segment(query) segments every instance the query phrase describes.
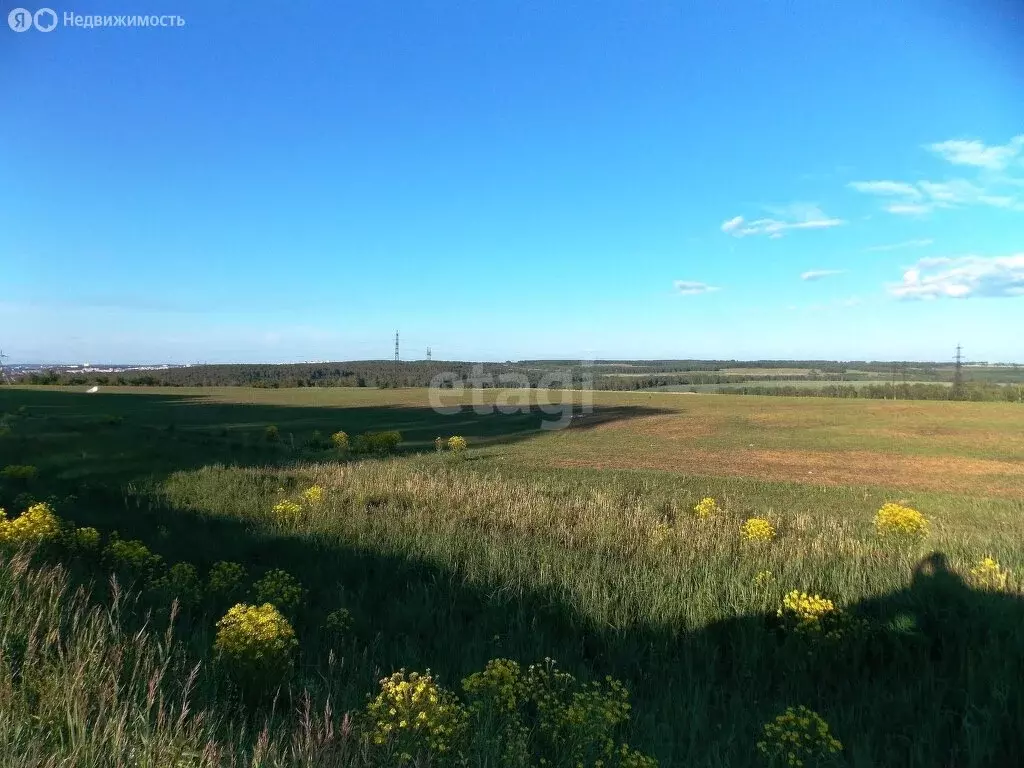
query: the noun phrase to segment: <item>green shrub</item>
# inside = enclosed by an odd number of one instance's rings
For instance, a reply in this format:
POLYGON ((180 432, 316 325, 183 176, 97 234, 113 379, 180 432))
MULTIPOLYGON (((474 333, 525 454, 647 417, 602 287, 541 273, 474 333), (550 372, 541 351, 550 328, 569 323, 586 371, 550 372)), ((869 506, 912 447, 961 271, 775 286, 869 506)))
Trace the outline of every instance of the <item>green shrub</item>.
POLYGON ((280 569, 272 569, 253 585, 256 601, 260 603, 270 603, 285 612, 292 613, 297 610, 302 600, 304 592, 300 584, 295 578, 285 571, 280 569))
POLYGON ((103 557, 108 566, 115 570, 136 578, 143 578, 151 576, 161 564, 162 558, 149 550, 144 543, 138 540, 122 540, 116 532, 111 535, 110 541, 103 551, 103 557))
POLYGON ((210 569, 208 580, 208 591, 215 598, 232 600, 241 596, 243 584, 246 577, 246 569, 238 563, 225 561, 217 561, 210 569))
POLYGON ((399 431, 393 431, 367 432, 356 437, 352 447, 353 452, 380 455, 384 455, 394 452, 403 439, 399 431))
POLYGON ((8 480, 28 482, 35 479, 38 475, 38 471, 37 467, 30 465, 6 465, 0 472, 0 476, 8 480))
POLYGON ((189 563, 176 563, 169 569, 167 573, 153 580, 150 585, 150 590, 155 593, 158 599, 169 601, 177 599, 181 605, 188 607, 194 606, 200 603, 202 599, 202 588, 197 569, 189 563))

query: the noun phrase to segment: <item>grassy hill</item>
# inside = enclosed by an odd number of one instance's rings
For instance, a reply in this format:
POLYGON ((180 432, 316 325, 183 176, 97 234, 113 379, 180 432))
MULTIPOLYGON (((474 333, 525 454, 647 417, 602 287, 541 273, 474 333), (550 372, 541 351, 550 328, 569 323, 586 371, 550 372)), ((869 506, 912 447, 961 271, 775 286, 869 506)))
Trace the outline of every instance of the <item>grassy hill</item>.
POLYGON ((523 392, 454 393, 440 414, 423 389, 104 389, 98 394, 34 387, 0 389, 0 467, 17 466, 0 480, 0 503, 12 518, 35 501, 47 501, 66 528, 26 558, 7 545, 0 574, 0 711, 0 764, 109 765, 129 753, 138 765, 445 765, 458 752, 469 765, 533 765, 542 754, 551 765, 644 765, 643 752, 665 765, 765 766, 763 726, 791 706, 819 713, 843 747, 820 764, 1005 766, 1024 753, 1024 700, 1015 683, 1024 671, 1024 609, 1017 573, 1024 573, 1024 408, 1007 403, 822 400, 639 393, 566 393, 575 418, 537 400, 512 412, 523 392), (273 602, 296 635, 279 678, 262 681, 217 650, 217 622, 234 603, 257 604, 273 602), (433 673, 443 707, 423 710, 452 734, 421 729, 399 745, 400 714, 381 744, 380 680, 402 669, 433 673), (341 454, 328 439, 336 431, 400 430, 404 440, 393 455, 341 454), (921 512, 928 524, 924 536, 879 535, 875 514, 890 501, 921 512), (793 589, 834 602, 808 620, 785 606, 793 589), (118 541, 139 541, 159 562, 121 557, 118 541), (245 573, 233 590, 222 589, 223 563, 237 563, 245 573), (96 548, 76 545, 68 523, 100 534, 96 548), (434 439, 465 435, 465 454, 436 450, 434 439), (775 536, 751 540, 751 517, 766 520, 775 536), (629 691, 627 715, 608 676, 629 691))

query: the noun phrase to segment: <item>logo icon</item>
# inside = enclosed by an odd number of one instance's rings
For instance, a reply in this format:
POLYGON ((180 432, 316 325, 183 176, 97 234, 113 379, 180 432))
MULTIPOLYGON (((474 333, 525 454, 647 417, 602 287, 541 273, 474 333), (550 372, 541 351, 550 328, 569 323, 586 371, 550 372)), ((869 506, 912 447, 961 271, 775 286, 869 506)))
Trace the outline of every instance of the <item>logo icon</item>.
POLYGON ((31 28, 33 23, 33 16, 32 12, 24 8, 15 8, 8 13, 8 24, 11 29, 16 32, 24 32, 31 28))
POLYGON ((53 31, 57 25, 57 17, 55 12, 49 8, 42 8, 37 10, 33 17, 34 25, 39 32, 48 32, 53 31))
POLYGON ((57 27, 58 21, 56 12, 50 8, 40 8, 34 13, 27 9, 18 7, 10 11, 8 15, 8 25, 14 32, 24 32, 34 27, 41 32, 51 32, 57 27))

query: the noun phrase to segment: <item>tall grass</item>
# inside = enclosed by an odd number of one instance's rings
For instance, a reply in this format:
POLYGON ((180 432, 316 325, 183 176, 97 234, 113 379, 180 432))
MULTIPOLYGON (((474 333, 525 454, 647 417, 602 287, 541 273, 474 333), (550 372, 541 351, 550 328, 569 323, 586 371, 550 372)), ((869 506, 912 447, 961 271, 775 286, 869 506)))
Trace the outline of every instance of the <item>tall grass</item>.
POLYGON ((471 462, 456 465, 430 457, 365 463, 354 466, 308 465, 291 470, 213 467, 171 476, 160 490, 161 503, 209 522, 231 520, 247 532, 231 550, 241 559, 269 560, 296 573, 310 588, 308 614, 298 622, 308 666, 317 664, 319 610, 343 603, 357 619, 348 673, 368 686, 374 673, 404 666, 433 668, 452 681, 497 654, 528 661, 550 653, 584 676, 616 675, 635 692, 634 741, 670 765, 755 765, 753 741, 761 723, 791 704, 806 703, 826 715, 846 744, 850 765, 989 765, 1021 740, 1007 729, 1013 713, 1024 713, 1020 698, 1005 683, 1017 673, 1024 637, 1019 592, 995 595, 973 591, 966 574, 987 553, 1018 574, 1024 564, 1021 503, 924 493, 906 499, 932 519, 930 538, 896 545, 874 535, 874 511, 895 497, 878 489, 821 487, 752 481, 586 472, 537 472, 471 462), (783 595, 794 588, 822 594, 872 621, 872 635, 835 647, 794 645, 771 627, 783 595), (276 500, 314 483, 327 489, 324 502, 286 525, 266 515, 276 500), (739 527, 752 513, 768 516, 779 532, 772 542, 743 542, 739 527), (692 514, 692 506, 705 495, 716 496, 723 510, 706 521, 692 514), (934 550, 943 552, 938 573, 928 574, 920 566, 934 550))
POLYGON ((347 726, 326 709, 314 712, 309 696, 299 696, 300 711, 266 720, 262 728, 251 728, 231 715, 235 702, 226 696, 224 701, 206 700, 204 708, 195 708, 192 698, 201 677, 209 673, 200 662, 188 661, 171 630, 160 633, 145 625, 129 633, 122 620, 139 609, 137 598, 125 595, 113 580, 110 607, 98 607, 84 588, 74 588, 66 570, 59 566, 31 565, 28 554, 0 556, 0 766, 75 766, 79 768, 134 766, 141 768, 219 768, 223 766, 289 766, 360 765, 357 752, 348 748, 347 726))
MULTIPOLYGON (((846 747, 840 761, 851 766, 1011 765, 1024 750, 1024 702, 1015 682, 1024 676, 1024 615, 1017 576, 1024 572, 1024 503, 1017 499, 643 472, 544 469, 557 440, 537 441, 508 450, 473 449, 458 463, 443 454, 396 459, 248 467, 210 465, 58 497, 58 513, 102 532, 141 539, 169 564, 192 563, 204 577, 217 561, 238 561, 248 570, 247 588, 271 569, 282 568, 301 581, 306 597, 291 617, 301 644, 295 674, 278 696, 249 702, 222 673, 212 654, 214 624, 226 607, 207 600, 170 618, 165 603, 76 587, 75 564, 30 567, 22 556, 4 560, 0 568, 0 765, 284 766, 380 764, 361 752, 354 717, 381 678, 400 668, 430 670, 449 688, 496 656, 527 664, 550 655, 583 680, 620 677, 634 695, 628 740, 669 765, 752 766, 761 763, 755 747, 761 726, 788 706, 805 704, 822 714, 846 747), (781 630, 775 616, 785 594, 795 588, 830 598, 869 628, 836 644, 796 638, 781 630), (889 500, 919 508, 931 522, 928 539, 896 544, 874 535, 873 516, 889 500), (982 592, 971 582, 971 567, 991 555, 1013 574, 1005 592, 982 592), (752 515, 768 518, 778 533, 770 542, 744 542, 739 526, 752 515), (702 521, 691 510, 705 495, 717 499, 721 511, 702 521), (328 629, 326 615, 344 608, 352 625, 341 634, 328 629), (286 498, 301 506, 300 514, 274 515, 274 506, 286 498), (302 496, 311 484, 325 489, 315 504, 302 496), (539 445, 536 462, 517 460, 539 445)), ((184 448, 160 433, 153 433, 139 464, 184 448)), ((90 471, 64 456, 60 478, 90 471)), ((501 765, 501 759, 482 749, 474 764, 501 765)), ((58 472, 43 462, 35 491, 58 472)), ((93 573, 105 584, 107 564, 95 562, 93 573)), ((206 460, 172 462, 176 467, 197 467, 206 460)), ((580 440, 570 429, 558 441, 580 440)))

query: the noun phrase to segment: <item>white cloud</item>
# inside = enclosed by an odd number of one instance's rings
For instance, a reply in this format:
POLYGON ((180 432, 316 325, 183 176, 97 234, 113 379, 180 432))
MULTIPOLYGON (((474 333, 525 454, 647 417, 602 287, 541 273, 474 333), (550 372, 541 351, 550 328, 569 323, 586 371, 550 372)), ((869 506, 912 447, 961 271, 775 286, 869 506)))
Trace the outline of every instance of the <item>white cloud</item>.
POLYGON ((929 213, 933 210, 933 206, 924 204, 906 203, 895 203, 888 204, 884 207, 887 212, 899 215, 921 215, 929 213))
POLYGON ((715 286, 711 286, 705 283, 692 281, 675 280, 674 284, 675 290, 681 295, 697 295, 717 291, 721 289, 715 286))
POLYGON ((904 272, 902 282, 888 287, 890 294, 903 299, 965 298, 974 297, 1024 297, 1024 253, 1003 257, 989 257, 969 256, 954 258, 933 258, 923 259, 904 272))
POLYGON ((843 274, 846 270, 833 270, 825 269, 823 270, 812 270, 803 272, 800 276, 801 280, 806 281, 813 281, 832 276, 843 274))
POLYGON ((742 225, 744 220, 742 216, 737 216, 724 222, 721 227, 721 232, 730 233, 737 229, 742 225))
POLYGON ((944 182, 918 181, 916 187, 893 182, 853 182, 849 186, 859 191, 884 197, 899 197, 897 201, 884 203, 883 208, 890 213, 900 215, 922 215, 941 208, 953 208, 963 206, 982 205, 1017 210, 1024 210, 1024 202, 1017 200, 1014 196, 1003 194, 992 194, 990 190, 966 179, 955 179, 944 182), (906 190, 896 192, 906 186, 906 190))
POLYGON ((956 178, 939 182, 924 180, 910 182, 886 180, 849 182, 848 187, 862 193, 891 199, 882 206, 888 212, 899 215, 923 215, 935 210, 971 206, 986 206, 1024 212, 1024 200, 1019 191, 1024 181, 1007 172, 1019 156, 1024 167, 1024 133, 1013 138, 1005 145, 988 146, 977 140, 951 140, 928 145, 925 147, 953 165, 970 166, 979 169, 977 179, 956 178))
POLYGON ((926 181, 918 182, 919 186, 933 203, 950 205, 965 204, 974 204, 986 202, 985 190, 972 182, 962 179, 955 179, 951 181, 938 183, 926 181))
POLYGON ((988 146, 977 140, 951 140, 930 144, 925 147, 952 164, 972 166, 998 171, 1005 170, 1016 157, 1024 152, 1024 134, 1013 137, 1006 145, 988 146))
POLYGON ((897 250, 911 248, 927 247, 935 242, 929 238, 923 238, 906 241, 899 243, 869 247, 865 251, 873 252, 877 252, 897 250))
POLYGON ((849 187, 859 192, 884 196, 903 197, 912 200, 920 200, 923 194, 912 185, 904 182, 898 182, 886 180, 879 181, 860 181, 848 183, 849 187))
POLYGON ((766 209, 777 218, 762 218, 748 221, 742 216, 736 216, 722 223, 721 230, 736 237, 742 237, 750 235, 766 235, 773 239, 781 238, 786 231, 800 229, 816 229, 833 227, 844 224, 845 220, 827 217, 816 205, 796 203, 789 206, 766 209))

